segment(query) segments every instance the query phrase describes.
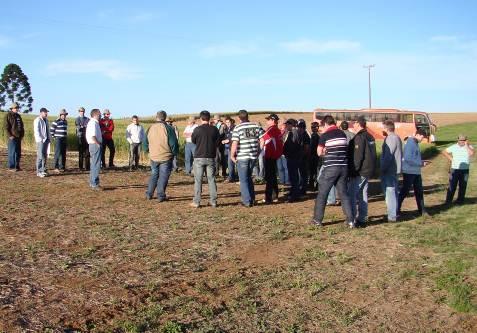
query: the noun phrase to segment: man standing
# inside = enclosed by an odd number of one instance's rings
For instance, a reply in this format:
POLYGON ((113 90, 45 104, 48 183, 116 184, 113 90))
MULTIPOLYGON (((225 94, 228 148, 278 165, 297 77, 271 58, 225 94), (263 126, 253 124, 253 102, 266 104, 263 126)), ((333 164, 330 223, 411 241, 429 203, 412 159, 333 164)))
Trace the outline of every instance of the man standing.
POLYGON ((388 222, 397 222, 398 183, 398 176, 401 172, 402 150, 402 142, 399 136, 395 134, 395 126, 393 120, 386 120, 384 123, 384 129, 386 136, 382 146, 382 151, 380 159, 380 174, 382 191, 383 191, 387 208, 387 218, 388 222))
POLYGON ((157 198, 160 203, 167 199, 166 194, 166 190, 169 178, 172 170, 174 157, 177 155, 179 147, 176 134, 174 128, 166 123, 167 113, 164 111, 158 111, 156 117, 156 123, 154 124, 147 130, 144 142, 145 150, 149 153, 151 168, 151 175, 146 193, 146 199, 151 200, 152 198, 157 186, 157 198))
POLYGON ((231 150, 232 136, 233 130, 235 126, 235 120, 229 117, 226 117, 225 122, 226 126, 225 135, 224 139, 222 140, 222 144, 224 144, 225 152, 225 157, 227 160, 228 177, 224 181, 224 183, 231 183, 236 181, 235 163, 232 161, 230 152, 231 150))
POLYGON ((50 128, 51 137, 55 139, 55 147, 54 164, 56 173, 63 172, 65 171, 66 158, 67 142, 67 124, 66 115, 68 114, 65 109, 62 109, 59 114, 59 118, 52 122, 51 129, 50 128))
MULTIPOLYGON (((170 127, 174 129, 174 131, 177 141, 179 140, 179 132, 178 127, 174 124, 174 119, 167 117, 165 121, 170 127)), ((173 158, 173 162, 172 169, 174 172, 178 172, 179 170, 179 168, 177 164, 177 156, 176 154, 173 158)))
POLYGON ((319 126, 319 122, 312 122, 311 125, 310 148, 310 155, 308 163, 309 169, 309 181, 308 188, 313 191, 316 191, 318 186, 317 179, 318 170, 319 166, 319 158, 316 152, 318 147, 319 139, 319 132, 318 134, 319 126))
POLYGON ((195 117, 191 116, 190 116, 188 120, 188 124, 185 129, 183 133, 183 135, 185 139, 185 171, 187 175, 191 176, 192 174, 192 169, 194 157, 195 148, 195 144, 193 143, 192 142, 191 137, 193 132, 197 126, 195 122, 195 117))
POLYGON ((397 214, 399 215, 401 211, 402 202, 408 194, 412 186, 413 188, 416 202, 419 214, 422 215, 426 215, 424 204, 423 187, 421 173, 421 168, 427 166, 430 162, 421 160, 421 153, 419 148, 419 144, 426 135, 425 131, 419 127, 414 136, 409 136, 404 147, 402 163, 403 185, 399 193, 399 197, 397 214))
POLYGON ((451 167, 449 173, 449 184, 446 197, 446 204, 451 205, 458 183, 459 189, 456 204, 463 204, 469 175, 470 157, 474 155, 474 148, 469 144, 466 135, 460 134, 457 142, 443 151, 443 155, 451 162, 451 167))
POLYGON ((47 169, 47 153, 51 138, 47 116, 48 116, 48 110, 45 108, 40 108, 40 115, 35 119, 33 123, 34 135, 37 148, 37 158, 36 162, 37 176, 42 178, 48 176, 47 169))
POLYGON ((144 139, 144 131, 143 127, 139 123, 138 116, 134 115, 132 117, 132 123, 127 126, 126 131, 126 139, 129 144, 129 170, 137 169, 139 164, 140 150, 141 145, 144 139))
POLYGON ((108 108, 103 111, 103 118, 99 122, 101 128, 102 136, 102 147, 101 151, 102 151, 101 159, 102 167, 105 168, 106 166, 105 160, 106 146, 109 150, 109 168, 113 168, 116 166, 114 165, 115 147, 113 137, 114 125, 114 121, 110 117, 110 112, 108 108))
POLYGON ((278 128, 278 123, 279 117, 275 114, 271 114, 265 118, 267 121, 267 130, 260 138, 260 146, 264 154, 264 159, 265 179, 266 183, 264 204, 269 204, 278 201, 278 192, 279 194, 277 178, 277 159, 279 159, 283 152, 283 142, 281 138, 281 132, 278 128))
POLYGON ((287 196, 287 202, 293 202, 299 200, 301 195, 299 187, 300 183, 299 172, 299 166, 301 158, 301 148, 299 140, 299 135, 296 127, 297 121, 291 118, 286 121, 286 128, 285 133, 283 137, 284 144, 283 153, 286 157, 286 161, 288 176, 289 181, 291 185, 289 194, 287 196))
POLYGON ((248 113, 246 110, 240 110, 238 116, 240 123, 234 129, 232 135, 232 145, 230 154, 233 162, 236 163, 239 177, 241 196, 242 203, 246 207, 252 207, 255 203, 255 194, 252 176, 252 172, 259 153, 259 138, 263 133, 263 129, 255 123, 249 122, 248 113))
POLYGON ((86 139, 89 145, 90 161, 90 187, 94 190, 101 191, 99 175, 101 166, 102 148, 102 143, 103 137, 101 129, 99 122, 101 115, 100 109, 93 109, 90 114, 91 118, 88 123, 86 130, 86 139))
POLYGON ((85 166, 87 171, 90 169, 90 163, 89 148, 88 144, 86 140, 86 128, 89 121, 89 118, 85 116, 85 111, 84 107, 80 107, 78 111, 79 115, 75 121, 76 130, 76 134, 78 141, 79 163, 79 170, 83 170, 85 166))
POLYGON ((310 155, 310 137, 306 129, 306 123, 303 119, 299 119, 297 124, 297 128, 300 147, 300 153, 301 155, 299 161, 299 178, 300 176, 299 187, 300 195, 305 195, 308 183, 308 162, 310 155))
POLYGON ((215 208, 217 204, 216 168, 216 156, 217 150, 220 140, 219 130, 214 125, 210 125, 210 113, 204 109, 200 114, 201 125, 194 130, 191 137, 192 143, 196 145, 194 157, 194 162, 193 166, 194 170, 194 198, 191 206, 196 208, 200 207, 201 196, 202 192, 202 179, 205 170, 207 176, 210 199, 210 205, 215 208))
POLYGON ((314 216, 311 223, 318 226, 322 226, 327 198, 331 188, 334 184, 341 198, 341 203, 342 209, 346 217, 345 223, 351 228, 355 227, 354 222, 354 218, 352 214, 350 201, 347 192, 347 179, 348 175, 347 156, 347 141, 346 136, 341 130, 337 128, 334 118, 330 115, 326 115, 323 119, 324 132, 320 137, 317 152, 318 156, 324 156, 323 161, 323 170, 319 179, 320 183, 318 194, 315 201, 314 216))
POLYGON ((24 126, 22 118, 18 112, 19 111, 19 107, 17 103, 13 103, 10 107, 9 111, 5 118, 4 128, 8 136, 8 165, 9 171, 21 171, 20 165, 21 153, 21 142, 24 136, 24 126))
POLYGON ((349 168, 349 196, 351 207, 352 215, 355 219, 355 226, 364 226, 368 217, 368 180, 373 176, 376 165, 376 146, 374 137, 366 131, 366 119, 363 117, 359 117, 356 122, 357 130, 356 134, 349 143, 349 158, 348 162, 349 168))
POLYGON ((221 173, 223 178, 227 177, 226 176, 227 162, 225 158, 225 147, 223 143, 221 141, 225 139, 225 136, 226 126, 222 121, 220 115, 216 114, 215 116, 214 114, 214 126, 218 129, 220 137, 220 141, 217 150, 216 163, 217 161, 217 174, 221 173))

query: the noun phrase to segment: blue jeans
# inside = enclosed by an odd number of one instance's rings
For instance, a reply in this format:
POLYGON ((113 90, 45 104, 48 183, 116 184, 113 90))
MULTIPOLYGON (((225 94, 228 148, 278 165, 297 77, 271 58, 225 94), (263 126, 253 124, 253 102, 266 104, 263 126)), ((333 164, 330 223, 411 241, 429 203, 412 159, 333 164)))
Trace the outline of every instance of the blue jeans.
POLYGON ((148 189, 146 193, 149 198, 153 198, 152 197, 157 186, 157 199, 161 202, 166 200, 166 196, 165 192, 172 169, 173 165, 173 158, 166 161, 157 162, 150 160, 151 168, 151 176, 148 185, 148 189))
POLYGON ((11 169, 19 169, 20 167, 21 151, 21 139, 17 138, 11 139, 9 137, 8 142, 8 167, 11 169))
POLYGON ((351 206, 352 216, 355 217, 355 222, 358 224, 364 224, 368 215, 368 180, 366 177, 359 176, 355 177, 351 177, 349 180, 348 193, 350 201, 351 206))
POLYGON ((409 193, 411 187, 413 187, 414 193, 415 198, 419 214, 425 213, 423 191, 422 179, 421 175, 403 173, 403 185, 399 193, 398 209, 397 211, 399 215, 401 209, 402 203, 405 198, 409 193))
POLYGON ((254 176, 258 179, 262 180, 263 179, 265 175, 264 164, 264 159, 262 154, 259 154, 259 155, 257 158, 255 165, 253 169, 253 176, 254 176))
POLYGON ((469 175, 469 169, 451 169, 449 175, 449 184, 446 197, 446 203, 448 204, 452 203, 453 198, 458 185, 459 185, 458 196, 456 202, 460 204, 464 203, 465 194, 469 175))
POLYGON ((289 180, 288 173, 287 163, 286 159, 284 155, 282 155, 277 161, 277 166, 278 174, 280 181, 281 184, 289 184, 289 180))
POLYGON ((185 147, 185 170, 186 174, 191 174, 194 160, 194 157, 193 157, 195 150, 196 145, 190 142, 186 142, 185 147))
POLYGON ((47 152, 48 146, 50 142, 46 141, 47 142, 38 142, 36 143, 37 147, 37 157, 36 161, 37 173, 46 173, 47 171, 47 166, 46 168, 47 162, 47 152))
POLYGON ((290 192, 289 195, 289 199, 292 200, 298 200, 301 195, 299 184, 300 179, 299 176, 299 161, 295 159, 289 158, 291 159, 287 159, 287 165, 289 180, 291 184, 290 192))
POLYGON ((252 159, 248 159, 244 160, 237 160, 237 167, 239 178, 242 203, 248 206, 253 205, 255 201, 255 197, 254 186, 252 178, 252 173, 256 160, 252 159))
POLYGON ((347 175, 348 173, 347 166, 335 166, 324 168, 320 177, 319 190, 315 201, 314 216, 314 220, 318 222, 323 222, 324 214, 327 198, 330 190, 334 185, 338 191, 341 199, 341 206, 346 218, 347 223, 354 223, 354 217, 352 214, 350 202, 347 192, 347 175))
POLYGON ((235 170, 235 163, 232 161, 230 153, 230 148, 226 148, 225 151, 225 155, 227 159, 228 169, 228 180, 232 182, 237 180, 237 178, 235 170))
POLYGON ((67 138, 65 137, 58 138, 60 137, 56 138, 55 139, 55 148, 54 161, 55 169, 65 169, 66 159, 67 142, 67 138))
POLYGON ((217 200, 217 189, 215 176, 216 170, 216 163, 215 158, 195 158, 193 163, 194 173, 194 197, 193 202, 200 205, 202 190, 202 179, 205 169, 206 173, 208 182, 210 199, 210 204, 215 207, 217 200))
POLYGON ((381 184, 382 190, 384 195, 387 208, 387 214, 388 220, 396 220, 397 216, 398 189, 398 178, 396 174, 391 175, 381 175, 381 184))
MULTIPOLYGON (((333 185, 331 188, 327 198, 327 205, 335 205, 336 203, 336 187, 333 185)), ((320 178, 322 174, 323 170, 323 166, 321 166, 321 167, 318 174, 318 181, 317 179, 318 185, 318 189, 319 191, 320 183, 320 178)))
POLYGON ((89 144, 90 162, 90 186, 93 187, 98 187, 100 183, 99 176, 100 171, 101 167, 101 162, 102 148, 96 144, 89 144))

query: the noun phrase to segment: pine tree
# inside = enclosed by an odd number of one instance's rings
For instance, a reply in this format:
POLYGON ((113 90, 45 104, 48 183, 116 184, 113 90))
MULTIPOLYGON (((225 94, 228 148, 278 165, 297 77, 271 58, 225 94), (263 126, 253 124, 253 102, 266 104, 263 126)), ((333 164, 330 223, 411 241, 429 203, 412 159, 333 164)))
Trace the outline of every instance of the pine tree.
POLYGON ((5 68, 0 80, 0 109, 4 109, 7 103, 9 104, 16 102, 24 113, 32 112, 32 107, 33 99, 31 95, 31 88, 27 77, 19 66, 15 64, 8 64, 5 68))

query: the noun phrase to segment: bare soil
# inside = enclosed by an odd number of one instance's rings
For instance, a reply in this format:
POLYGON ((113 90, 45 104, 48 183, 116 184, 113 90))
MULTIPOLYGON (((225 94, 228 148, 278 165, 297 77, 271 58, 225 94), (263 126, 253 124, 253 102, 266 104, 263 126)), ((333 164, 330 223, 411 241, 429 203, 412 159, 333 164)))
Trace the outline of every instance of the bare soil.
MULTIPOLYGON (((143 198, 149 174, 144 170, 130 173, 123 169, 107 170, 100 174, 104 192, 92 192, 88 186, 88 174, 72 168, 66 173, 42 179, 35 176, 33 155, 25 154, 22 172, 12 173, 1 167, 0 245, 0 331, 69 331, 165 331, 172 325, 183 331, 277 332, 320 331, 346 332, 383 331, 417 332, 422 331, 451 332, 475 332, 476 315, 457 313, 441 300, 443 296, 431 278, 434 269, 441 259, 431 249, 411 247, 399 236, 399 224, 383 224, 384 204, 379 193, 373 190, 370 199, 370 227, 354 230, 344 228, 341 207, 327 207, 325 227, 320 229, 308 225, 313 209, 314 193, 301 202, 290 204, 282 201, 270 206, 258 205, 250 209, 240 206, 239 185, 218 183, 219 208, 207 207, 207 194, 203 197, 201 209, 189 208, 193 193, 193 179, 179 173, 172 175, 167 192, 169 200, 161 203, 143 198)), ((425 177, 426 205, 442 203, 445 176, 425 177)), ((410 197, 405 202, 404 210, 408 211, 404 223, 424 223, 414 217, 415 204, 410 197)), ((263 199, 264 185, 257 185, 257 200, 263 199)), ((441 174, 431 165, 424 175, 441 174)), ((5 151, 1 151, 1 165, 5 165, 5 151)), ((425 223, 434 223, 430 216, 425 223)))

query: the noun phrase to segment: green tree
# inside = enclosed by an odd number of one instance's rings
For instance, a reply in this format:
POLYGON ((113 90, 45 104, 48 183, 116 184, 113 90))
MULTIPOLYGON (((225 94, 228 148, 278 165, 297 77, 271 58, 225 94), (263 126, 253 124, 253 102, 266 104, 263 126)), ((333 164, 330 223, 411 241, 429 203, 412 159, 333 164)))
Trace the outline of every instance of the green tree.
POLYGON ((0 109, 3 109, 7 103, 10 104, 16 102, 24 113, 32 112, 32 107, 33 99, 31 95, 31 88, 27 77, 19 66, 15 64, 10 64, 5 67, 0 80, 0 109))

